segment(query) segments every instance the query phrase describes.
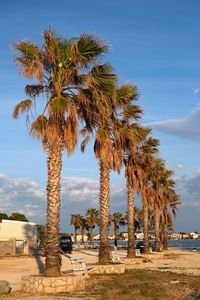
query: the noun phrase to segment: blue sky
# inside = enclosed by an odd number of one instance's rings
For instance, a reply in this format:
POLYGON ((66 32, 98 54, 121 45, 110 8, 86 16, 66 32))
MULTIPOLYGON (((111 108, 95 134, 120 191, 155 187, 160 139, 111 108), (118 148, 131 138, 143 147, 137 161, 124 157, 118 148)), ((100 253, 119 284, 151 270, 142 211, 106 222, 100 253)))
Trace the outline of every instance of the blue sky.
MULTIPOLYGON (((111 45, 111 51, 103 60, 111 62, 118 73, 121 82, 134 82, 138 87, 141 95, 138 103, 144 110, 143 123, 152 126, 154 136, 159 138, 161 142, 161 157, 165 159, 167 166, 175 170, 175 176, 177 180, 177 189, 181 196, 182 203, 175 224, 175 230, 200 230, 200 192, 199 188, 200 176, 200 106, 200 20, 199 16, 200 4, 199 0, 152 0, 98 1, 94 0, 60 1, 21 1, 1 0, 0 7, 0 121, 0 210, 10 213, 16 210, 26 213, 31 221, 45 222, 45 211, 46 155, 42 152, 40 144, 29 136, 24 119, 14 121, 11 116, 14 105, 24 98, 24 87, 27 81, 20 76, 14 62, 14 52, 12 48, 12 43, 21 39, 27 39, 42 44, 41 32, 51 26, 62 36, 74 37, 84 32, 97 34, 104 41, 111 45)), ((77 149, 72 157, 68 158, 64 154, 63 177, 63 183, 61 224, 63 230, 73 230, 68 226, 70 214, 77 211, 83 212, 88 207, 94 206, 98 207, 98 164, 94 157, 91 144, 84 155, 77 149)), ((126 210, 126 195, 123 176, 112 173, 112 184, 111 210, 126 210)))

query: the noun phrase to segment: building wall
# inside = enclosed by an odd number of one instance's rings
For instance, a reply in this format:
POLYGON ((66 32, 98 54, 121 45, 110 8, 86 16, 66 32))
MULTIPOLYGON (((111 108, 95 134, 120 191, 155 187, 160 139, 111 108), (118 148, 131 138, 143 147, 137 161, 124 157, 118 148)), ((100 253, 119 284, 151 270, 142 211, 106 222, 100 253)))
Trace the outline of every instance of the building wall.
POLYGON ((37 243, 37 230, 36 225, 35 223, 27 222, 16 221, 6 220, 2 220, 0 223, 0 240, 15 238, 17 242, 18 241, 26 241, 29 243, 30 247, 36 247, 37 243))

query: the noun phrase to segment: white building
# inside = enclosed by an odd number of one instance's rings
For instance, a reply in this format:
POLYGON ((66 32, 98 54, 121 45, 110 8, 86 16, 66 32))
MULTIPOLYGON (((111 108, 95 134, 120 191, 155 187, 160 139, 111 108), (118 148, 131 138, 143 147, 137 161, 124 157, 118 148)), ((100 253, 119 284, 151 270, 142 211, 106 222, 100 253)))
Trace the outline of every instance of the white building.
POLYGON ((16 241, 16 252, 24 252, 24 248, 26 245, 27 249, 26 252, 29 252, 29 249, 36 249, 37 247, 37 231, 36 224, 31 222, 26 222, 10 220, 0 220, 0 242, 7 241, 11 239, 12 239, 16 241))

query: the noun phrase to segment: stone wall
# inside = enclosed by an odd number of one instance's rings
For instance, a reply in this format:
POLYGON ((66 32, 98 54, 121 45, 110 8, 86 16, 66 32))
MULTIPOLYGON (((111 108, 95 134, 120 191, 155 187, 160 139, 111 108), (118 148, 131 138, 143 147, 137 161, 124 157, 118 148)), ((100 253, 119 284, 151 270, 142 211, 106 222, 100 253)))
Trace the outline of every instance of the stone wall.
POLYGON ((108 265, 96 265, 93 269, 89 270, 88 274, 120 274, 125 272, 125 265, 123 264, 110 264, 108 265))
POLYGON ((14 239, 11 239, 7 240, 0 240, 0 256, 13 255, 17 254, 16 253, 16 240, 14 239))
POLYGON ((85 277, 83 276, 79 276, 68 275, 64 276, 56 277, 32 276, 26 276, 22 277, 21 284, 21 290, 26 293, 34 295, 45 294, 49 294, 70 293, 85 290, 85 277))

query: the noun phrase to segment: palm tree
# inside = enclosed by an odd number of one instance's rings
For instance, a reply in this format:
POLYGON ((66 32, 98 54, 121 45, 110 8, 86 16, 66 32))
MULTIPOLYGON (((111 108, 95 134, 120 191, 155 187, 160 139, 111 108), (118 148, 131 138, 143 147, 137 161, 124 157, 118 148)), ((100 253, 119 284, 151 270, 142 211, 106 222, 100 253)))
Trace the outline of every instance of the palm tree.
POLYGON ((173 179, 168 179, 165 185, 165 189, 163 190, 164 204, 162 208, 161 219, 161 236, 163 245, 163 249, 166 250, 168 249, 168 232, 169 228, 171 230, 173 226, 172 215, 176 217, 177 206, 180 204, 180 198, 178 194, 175 191, 174 187, 175 183, 173 179))
MULTIPOLYGON (((122 134, 125 129, 123 125, 123 120, 121 120, 121 116, 125 119, 130 119, 136 117, 141 114, 141 109, 136 105, 132 105, 130 102, 138 97, 136 86, 129 84, 125 84, 117 88, 115 85, 106 96, 106 102, 110 104, 108 109, 99 113, 97 118, 95 118, 97 127, 94 146, 94 151, 96 156, 99 161, 100 173, 100 195, 99 199, 100 205, 100 239, 99 262, 103 264, 109 263, 110 259, 108 238, 109 228, 109 209, 110 187, 110 173, 111 169, 117 170, 119 173, 121 168, 123 156, 122 146, 124 133, 122 134)), ((86 138, 82 144, 82 151, 84 151, 88 139, 86 138)), ((84 133, 88 130, 86 127, 84 133)))
POLYGON ((98 210, 97 210, 94 208, 89 208, 88 210, 87 208, 86 215, 86 219, 85 217, 86 223, 88 225, 86 225, 90 231, 90 240, 92 243, 93 239, 93 230, 98 223, 99 219, 99 214, 98 210))
POLYGON ((143 218, 144 239, 144 253, 148 253, 149 249, 149 229, 148 231, 149 225, 149 210, 150 198, 149 181, 150 183, 152 164, 154 159, 154 155, 158 152, 158 148, 159 142, 158 140, 151 137, 150 137, 146 139, 141 147, 141 152, 140 152, 138 157, 138 161, 136 165, 136 171, 139 184, 139 189, 141 193, 141 197, 143 210, 143 214, 144 220, 143 218))
POLYGON ((71 215, 71 219, 70 224, 74 226, 74 231, 75 231, 74 235, 75 239, 75 242, 77 242, 77 231, 80 230, 80 229, 82 225, 82 216, 80 214, 76 213, 71 215))
POLYGON ((149 130, 138 126, 131 126, 130 128, 128 127, 126 131, 126 142, 125 147, 124 162, 126 167, 125 171, 125 175, 127 179, 127 209, 128 207, 127 215, 128 237, 128 243, 127 258, 131 258, 135 257, 135 230, 134 221, 135 217, 134 194, 138 189, 138 182, 135 170, 136 166, 137 158, 139 151, 139 146, 145 135, 149 133, 149 130))
POLYGON ((111 217, 113 218, 111 219, 114 225, 114 229, 115 241, 115 245, 117 248, 117 242, 119 233, 119 229, 121 225, 124 226, 125 224, 125 220, 121 212, 114 212, 111 217))
POLYGON ((80 231, 82 238, 82 243, 84 243, 84 239, 86 226, 86 221, 84 217, 82 215, 81 218, 81 222, 80 231))
POLYGON ((84 34, 75 39, 65 39, 58 37, 52 29, 43 32, 44 45, 40 48, 34 43, 24 40, 16 42, 14 46, 17 51, 16 62, 19 67, 21 73, 25 78, 34 80, 34 84, 26 86, 25 91, 28 98, 16 105, 12 117, 17 118, 19 114, 25 112, 28 118, 32 117, 34 108, 37 103, 35 99, 40 96, 44 104, 41 111, 33 121, 30 127, 30 131, 33 136, 42 140, 43 148, 47 151, 48 155, 47 163, 48 169, 47 196, 47 239, 45 273, 48 276, 60 276, 61 261, 60 257, 58 240, 59 236, 60 204, 60 180, 62 164, 62 151, 64 147, 70 156, 72 153, 77 143, 78 131, 78 119, 92 127, 95 121, 90 117, 91 107, 96 111, 103 107, 106 107, 106 103, 102 104, 100 100, 96 101, 96 97, 91 99, 91 91, 99 92, 106 90, 105 86, 109 87, 116 78, 108 64, 98 64, 94 65, 98 58, 108 50, 108 46, 102 43, 98 38, 91 34, 84 34))
POLYGON ((160 211, 163 203, 162 202, 162 190, 165 178, 166 178, 166 167, 165 169, 164 161, 160 159, 154 159, 153 168, 152 166, 151 173, 151 179, 150 196, 152 204, 152 206, 154 209, 154 217, 155 237, 155 251, 159 251, 160 249, 160 211))

